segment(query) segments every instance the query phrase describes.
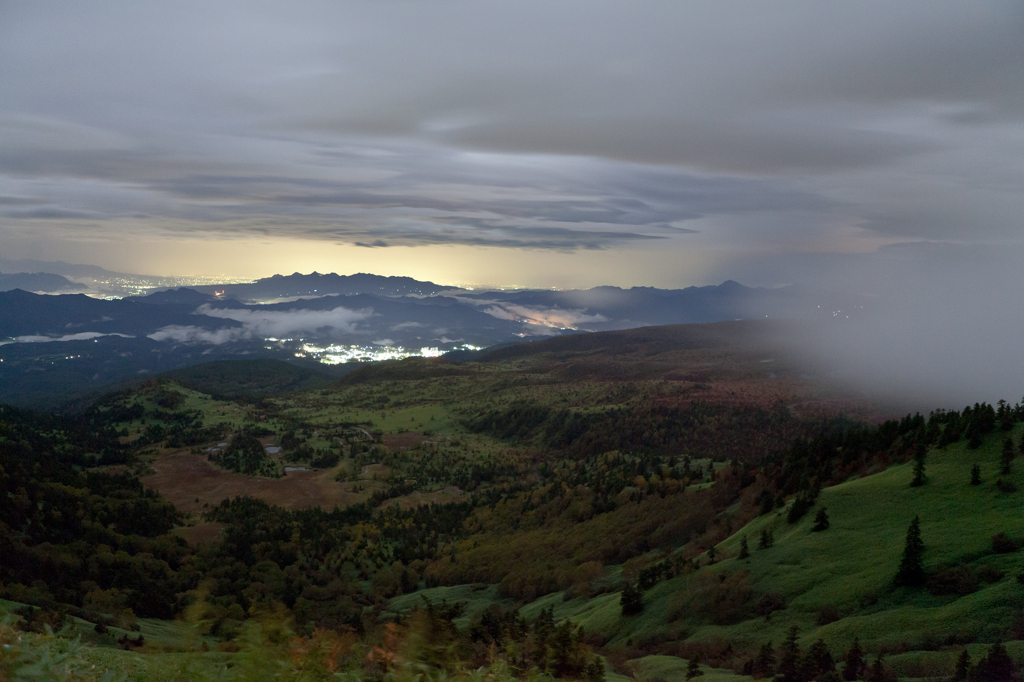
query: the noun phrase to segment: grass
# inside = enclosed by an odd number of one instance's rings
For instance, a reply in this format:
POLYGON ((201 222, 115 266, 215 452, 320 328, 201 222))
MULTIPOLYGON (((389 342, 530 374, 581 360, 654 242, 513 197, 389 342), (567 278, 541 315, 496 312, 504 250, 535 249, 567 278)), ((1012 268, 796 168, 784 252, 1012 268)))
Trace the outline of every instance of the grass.
MULTIPOLYGON (((688 660, 672 656, 660 655, 653 655, 630 660, 627 664, 634 673, 634 678, 640 682, 657 679, 667 682, 686 682, 688 660)), ((701 665, 699 669, 703 674, 697 678, 698 682, 738 682, 752 680, 750 676, 739 675, 729 670, 720 669, 701 665)))
MULTIPOLYGON (((957 642, 969 642, 973 659, 983 656, 988 643, 1012 638, 1011 625, 1024 610, 1024 586, 1015 579, 1024 567, 1020 551, 994 555, 990 538, 1001 531, 1022 542, 1020 511, 1024 492, 1003 493, 995 485, 1004 433, 991 434, 978 450, 968 450, 963 442, 927 454, 927 485, 911 489, 912 463, 896 465, 881 472, 822 490, 815 508, 796 524, 786 523, 786 508, 757 518, 717 546, 723 560, 687 575, 660 582, 645 593, 643 613, 623 618, 617 593, 567 599, 564 593, 549 594, 521 607, 520 612, 529 620, 551 606, 556 619, 568 618, 607 639, 612 647, 658 640, 698 642, 719 638, 732 643, 738 652, 751 652, 768 640, 780 645, 792 625, 798 627, 803 648, 822 638, 838 659, 857 636, 870 653, 886 652, 892 669, 912 678, 948 674, 962 646, 957 642), (924 588, 897 588, 891 585, 902 553, 907 528, 915 515, 920 515, 926 571, 965 562, 976 570, 988 565, 1003 571, 1003 577, 966 595, 934 595, 924 588), (751 596, 736 622, 721 625, 684 609, 686 593, 711 575, 722 576, 743 570, 751 596), (767 617, 757 614, 752 607, 763 594, 778 593, 786 606, 767 617), (817 507, 826 506, 832 527, 823 532, 810 532, 817 507), (773 529, 774 545, 767 549, 756 549, 761 529, 773 529), (975 462, 982 467, 983 485, 969 486, 970 471, 975 462), (818 621, 822 607, 833 607, 840 618, 827 624, 818 621), (747 535, 751 557, 742 561, 736 558, 743 535, 747 535)), ((635 661, 638 679, 658 677, 670 681, 685 673, 685 659, 651 655, 635 661)), ((1024 463, 1017 461, 1008 479, 1024 490, 1024 463)), ((491 589, 477 591, 472 613, 484 609, 491 589)), ((1024 642, 1011 642, 1007 648, 1016 660, 1024 659, 1024 642)), ((446 588, 448 594, 465 594, 469 586, 446 588)), ((1012 435, 1016 443, 1022 435, 1019 424, 1012 435)), ((418 594, 398 598, 411 603, 418 594)))
MULTIPOLYGON (((753 651, 768 639, 779 645, 792 625, 798 626, 804 648, 821 637, 838 658, 857 636, 868 651, 893 653, 892 666, 908 673, 949 668, 963 641, 986 643, 1008 638, 1014 618, 1024 611, 1024 586, 1015 579, 1024 567, 1020 551, 993 555, 991 537, 1000 531, 1021 542, 1020 510, 1022 493, 1002 493, 995 486, 1003 434, 994 434, 977 450, 968 450, 964 443, 928 452, 926 485, 911 489, 912 464, 901 464, 870 476, 822 490, 816 507, 826 506, 832 526, 825 532, 811 533, 815 509, 794 525, 787 524, 784 509, 759 517, 717 546, 724 560, 688 575, 661 582, 644 594, 645 611, 636 616, 622 617, 617 593, 564 601, 561 594, 548 595, 522 608, 527 617, 552 604, 557 618, 566 617, 608 638, 610 647, 652 641, 659 637, 697 642, 717 638, 731 642, 738 651, 753 651), (969 594, 936 596, 923 588, 898 588, 891 586, 902 552, 907 528, 915 515, 920 515, 926 571, 965 561, 976 569, 987 565, 1003 570, 1004 577, 969 594), (752 596, 739 621, 719 626, 683 609, 686 591, 711 574, 720 576, 743 570, 752 596), (768 591, 780 594, 786 607, 767 618, 756 614, 751 606, 768 591), (773 529, 775 541, 770 549, 756 549, 761 529, 773 529), (819 610, 833 606, 840 617, 837 621, 819 625, 819 610), (976 462, 982 467, 984 483, 979 486, 969 486, 970 469, 976 462), (747 535, 751 557, 742 561, 736 558, 743 535, 747 535)), ((1017 460, 1009 480, 1024 489, 1024 464, 1017 460)), ((1016 659, 1024 658, 1024 641, 1008 647, 1016 659)), ((649 668, 637 674, 671 680, 671 676, 649 668)), ((980 657, 987 645, 975 644, 970 651, 980 657)), ((1020 425, 1012 435, 1019 443, 1020 425)))

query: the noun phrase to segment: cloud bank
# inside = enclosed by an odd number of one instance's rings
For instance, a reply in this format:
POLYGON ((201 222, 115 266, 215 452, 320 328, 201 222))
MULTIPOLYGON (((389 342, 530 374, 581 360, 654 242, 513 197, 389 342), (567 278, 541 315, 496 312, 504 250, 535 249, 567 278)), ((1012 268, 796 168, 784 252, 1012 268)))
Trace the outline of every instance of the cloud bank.
POLYGON ((373 309, 355 310, 339 307, 329 310, 309 310, 267 311, 255 309, 223 309, 205 305, 197 309, 196 313, 211 317, 239 321, 243 326, 211 330, 195 326, 170 325, 162 328, 147 337, 154 340, 184 343, 206 343, 219 345, 225 343, 244 339, 273 337, 284 338, 306 333, 316 333, 334 336, 343 336, 356 333, 358 323, 373 316, 373 309))

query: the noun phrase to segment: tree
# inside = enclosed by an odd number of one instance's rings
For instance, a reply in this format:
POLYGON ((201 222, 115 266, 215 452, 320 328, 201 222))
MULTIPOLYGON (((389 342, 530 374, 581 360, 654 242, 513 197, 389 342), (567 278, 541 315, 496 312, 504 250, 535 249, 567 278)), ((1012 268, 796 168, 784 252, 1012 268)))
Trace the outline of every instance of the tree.
POLYGON ((879 653, 868 671, 867 682, 886 682, 886 676, 884 664, 883 654, 879 653))
POLYGON ((911 483, 911 487, 918 487, 924 485, 925 481, 925 463, 927 447, 924 443, 919 441, 916 446, 914 457, 914 477, 911 483))
POLYGON ((859 639, 855 637, 853 644, 844 657, 843 679, 850 682, 860 679, 866 666, 863 656, 864 652, 859 643, 859 639))
POLYGON ((1004 440, 1001 458, 1001 464, 1002 466, 1001 475, 1010 475, 1012 461, 1014 457, 1014 449, 1012 440, 1009 437, 1004 440))
POLYGON ((826 507, 821 507, 818 512, 815 518, 815 523, 811 530, 814 532, 818 532, 826 530, 830 527, 830 522, 827 514, 826 507))
POLYGON ((776 682, 803 682, 800 675, 801 650, 797 641, 799 632, 797 626, 793 625, 791 628, 784 643, 781 648, 781 654, 775 678, 776 682))
POLYGON ((743 559, 747 559, 750 555, 749 551, 748 542, 745 535, 741 537, 740 548, 740 552, 738 558, 742 560, 743 559))
POLYGON ((640 613, 643 609, 642 592, 634 584, 628 584, 622 592, 620 599, 620 603, 622 610, 622 615, 626 616, 633 615, 640 613))
POLYGON ((697 658, 693 656, 689 661, 687 668, 686 679, 691 680, 696 677, 701 676, 705 673, 699 669, 699 664, 697 658))
POLYGON ((971 470, 971 476, 970 483, 973 487, 981 484, 981 472, 979 464, 975 464, 971 470))
POLYGON ((773 544, 774 540, 773 533, 770 529, 765 528, 761 530, 759 542, 759 549, 763 549, 770 548, 773 544))
POLYGON ((715 546, 711 546, 707 551, 710 563, 715 563, 717 555, 717 550, 715 546))
POLYGON ((584 677, 589 682, 601 682, 605 676, 605 670, 603 660, 599 657, 595 656, 593 660, 585 666, 584 677))
POLYGON ((775 667, 776 661, 775 652, 771 641, 768 642, 762 646, 754 662, 753 669, 754 678, 763 678, 771 676, 775 673, 775 667))
POLYGON ((957 682, 965 682, 969 679, 971 671, 971 663, 970 656, 966 648, 962 652, 957 661, 953 679, 957 682))
POLYGON ((1015 665, 1001 642, 997 642, 991 646, 986 657, 979 661, 973 677, 978 682, 1009 682, 1016 678, 1015 665))
POLYGON ((818 680, 825 674, 835 670, 835 663, 830 651, 822 639, 818 639, 808 651, 802 663, 802 678, 805 680, 818 680))
POLYGON ((923 584, 925 580, 925 575, 922 562, 924 547, 921 537, 919 516, 915 516, 907 531, 904 551, 897 574, 894 580, 895 586, 918 586, 923 584))

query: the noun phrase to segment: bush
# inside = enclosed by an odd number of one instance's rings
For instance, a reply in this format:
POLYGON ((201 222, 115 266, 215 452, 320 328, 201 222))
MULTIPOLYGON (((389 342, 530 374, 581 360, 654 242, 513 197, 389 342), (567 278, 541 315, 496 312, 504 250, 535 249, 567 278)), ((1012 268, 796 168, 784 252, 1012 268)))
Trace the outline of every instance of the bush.
POLYGON ((795 497, 787 515, 787 522, 791 524, 795 523, 801 519, 813 506, 818 496, 818 490, 816 489, 806 490, 801 492, 795 497))
POLYGON ((819 609, 816 620, 817 625, 822 626, 838 621, 841 617, 836 606, 832 604, 826 604, 819 609))
POLYGON ((965 562, 955 566, 939 568, 927 579, 927 587, 934 595, 947 595, 951 594, 966 595, 978 590, 978 577, 974 570, 965 562))
POLYGON ((1000 532, 992 536, 992 551, 997 554, 1010 553, 1016 551, 1019 546, 1017 542, 1008 537, 1005 532, 1000 532))
POLYGON ((763 594, 756 604, 755 609, 759 616, 768 617, 775 611, 780 610, 784 610, 786 606, 784 598, 780 593, 772 591, 763 594))
POLYGON ((1000 479, 996 481, 996 486, 999 491, 1005 493, 1012 493, 1017 491, 1017 487, 1013 482, 1000 479))
POLYGON ((997 582, 1003 578, 1005 574, 1003 570, 996 566, 990 565, 984 565, 979 568, 977 574, 980 580, 989 584, 997 582))

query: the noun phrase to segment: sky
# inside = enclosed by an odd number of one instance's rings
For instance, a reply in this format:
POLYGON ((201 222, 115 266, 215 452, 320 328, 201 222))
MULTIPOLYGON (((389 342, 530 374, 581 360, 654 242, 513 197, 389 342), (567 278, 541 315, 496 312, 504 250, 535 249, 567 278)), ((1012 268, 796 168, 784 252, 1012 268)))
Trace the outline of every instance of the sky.
POLYGON ((884 297, 896 289, 934 296, 1021 286, 1024 260, 1024 6, 1018 2, 874 1, 689 2, 368 0, 333 2, 0 2, 0 252, 7 258, 62 260, 145 274, 264 276, 295 271, 396 273, 444 283, 487 283, 541 287, 706 285, 732 279, 754 287, 802 283, 884 297))

